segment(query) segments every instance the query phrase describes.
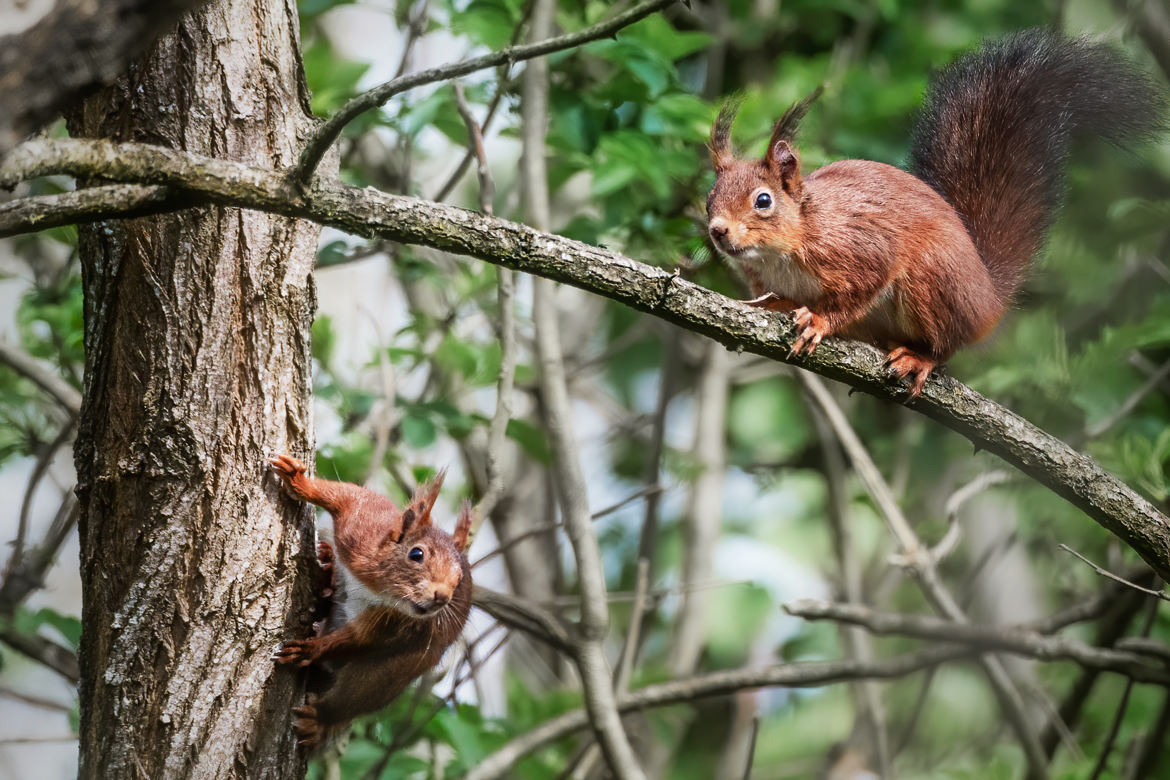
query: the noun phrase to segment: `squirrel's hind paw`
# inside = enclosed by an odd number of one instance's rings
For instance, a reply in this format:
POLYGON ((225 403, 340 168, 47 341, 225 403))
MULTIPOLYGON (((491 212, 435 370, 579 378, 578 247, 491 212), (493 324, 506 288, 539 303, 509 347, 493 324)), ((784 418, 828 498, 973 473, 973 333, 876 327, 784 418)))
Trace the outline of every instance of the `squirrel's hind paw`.
POLYGON ((293 726, 298 738, 297 742, 299 746, 311 751, 315 750, 322 745, 325 737, 325 730, 319 720, 316 707, 310 704, 293 707, 293 726))
POLYGON ((910 386, 906 400, 912 400, 920 395, 928 378, 936 366, 936 362, 917 353, 905 347, 897 347, 889 353, 885 361, 888 373, 898 379, 910 378, 910 386))

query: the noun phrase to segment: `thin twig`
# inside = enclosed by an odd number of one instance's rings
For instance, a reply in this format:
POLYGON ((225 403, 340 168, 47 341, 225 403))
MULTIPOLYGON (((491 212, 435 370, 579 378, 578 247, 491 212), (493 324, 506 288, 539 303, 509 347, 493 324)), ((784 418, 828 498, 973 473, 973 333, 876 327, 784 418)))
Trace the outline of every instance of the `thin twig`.
POLYGON ((620 30, 671 4, 677 0, 649 0, 611 19, 581 31, 524 45, 510 47, 475 58, 467 59, 403 76, 384 83, 352 98, 327 121, 319 126, 310 138, 295 169, 291 173, 291 181, 304 185, 310 180, 322 158, 348 124, 365 111, 381 106, 397 94, 427 84, 453 79, 479 70, 536 58, 555 52, 577 47, 587 42, 611 36, 620 30))
POLYGON ((747 758, 743 775, 743 780, 750 780, 758 736, 761 723, 761 717, 757 714, 752 718, 752 722, 750 736, 747 753, 747 758))
MULTIPOLYGON (((726 421, 730 387, 728 373, 730 356, 720 343, 704 344, 704 362, 695 387, 694 436, 690 454, 700 471, 691 482, 682 526, 683 544, 682 580, 687 586, 705 581, 713 577, 715 549, 723 518, 722 510, 726 469, 726 421)), ((695 673, 706 640, 709 617, 709 599, 702 593, 689 591, 679 606, 670 649, 669 666, 673 675, 684 676, 695 673)))
MULTIPOLYGON (((643 617, 646 611, 649 576, 649 561, 645 558, 638 558, 635 579, 635 588, 630 620, 626 638, 614 670, 614 692, 619 696, 627 691, 633 668, 636 663, 643 625, 643 617)), ((587 745, 567 772, 561 774, 577 778, 586 778, 591 776, 599 754, 596 741, 587 745)))
POLYGON ((52 462, 58 450, 75 434, 76 424, 71 420, 62 426, 57 435, 39 454, 26 486, 20 509, 17 534, 13 544, 13 551, 5 570, 11 572, 20 568, 25 547, 29 516, 36 489, 52 462))
POLYGON ((64 712, 69 712, 72 708, 71 706, 54 700, 30 694, 5 686, 0 686, 0 696, 13 699, 29 705, 41 708, 64 712))
POLYGON ((1119 673, 1141 682, 1170 686, 1170 671, 1162 664, 1152 664, 1140 655, 1111 648, 1098 648, 1068 636, 1046 636, 1019 627, 977 625, 928 616, 881 612, 857 605, 803 599, 783 605, 784 612, 808 620, 829 620, 861 626, 874 633, 913 637, 927 640, 964 643, 985 650, 1001 650, 1044 661, 1067 660, 1086 667, 1119 673))
MULTIPOLYGON (((849 498, 845 488, 846 470, 840 446, 824 415, 815 404, 810 404, 814 426, 820 443, 825 474, 830 535, 844 598, 848 603, 865 604, 861 565, 852 541, 851 526, 848 516, 849 498)), ((891 778, 889 743, 884 710, 877 685, 869 681, 861 681, 851 686, 857 712, 855 718, 868 729, 867 760, 876 762, 881 777, 891 778)), ((866 663, 874 658, 873 644, 869 635, 859 627, 843 626, 841 631, 846 658, 866 663)))
POLYGON ((506 626, 523 631, 548 644, 560 652, 571 655, 573 651, 570 635, 565 626, 555 615, 523 598, 475 585, 473 589, 473 604, 506 626))
MULTIPOLYGON (((501 102, 504 94, 503 82, 507 76, 511 65, 507 62, 498 67, 496 74, 497 88, 489 104, 480 128, 481 135, 486 134, 501 102)), ((476 156, 474 148, 469 148, 455 169, 431 199, 439 202, 444 201, 458 183, 476 156)), ((523 27, 529 18, 534 4, 534 0, 528 0, 509 41, 509 46, 513 46, 519 41, 523 27)))
POLYGON ((1092 439, 1102 436, 1133 411, 1142 400, 1159 386, 1164 379, 1170 376, 1170 361, 1167 361, 1150 376, 1129 396, 1124 400, 1112 414, 1092 425, 1086 427, 1084 434, 1085 438, 1092 439))
POLYGON ((1076 557, 1089 566, 1098 574, 1130 588, 1165 601, 1170 601, 1170 595, 1161 589, 1153 589, 1142 586, 1125 579, 1105 569, 1065 544, 1061 543, 1060 548, 1076 557))
MULTIPOLYGON (((562 522, 555 522, 533 528, 501 542, 498 547, 485 554, 470 565, 474 568, 487 561, 502 554, 517 544, 529 538, 558 530, 564 527, 562 522)), ((591 520, 595 521, 615 512, 639 499, 663 490, 661 485, 653 485, 641 489, 627 497, 611 505, 592 513, 591 520)))
POLYGON ((931 550, 931 556, 936 564, 944 559, 957 547, 961 534, 961 528, 958 515, 959 511, 966 502, 993 486, 1004 483, 1012 478, 1010 473, 1000 470, 995 470, 981 474, 956 490, 948 497, 944 505, 944 511, 948 524, 948 530, 931 550))

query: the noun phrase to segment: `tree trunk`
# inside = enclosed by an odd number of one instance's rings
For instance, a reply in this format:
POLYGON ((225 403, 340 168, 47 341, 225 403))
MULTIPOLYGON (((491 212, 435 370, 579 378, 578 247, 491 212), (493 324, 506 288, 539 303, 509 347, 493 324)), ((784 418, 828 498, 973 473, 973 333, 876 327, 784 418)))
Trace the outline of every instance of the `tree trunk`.
MULTIPOLYGON (((312 458, 310 326, 316 300, 311 275, 319 228, 308 222, 211 205, 164 216, 98 223, 81 231, 86 365, 82 418, 75 453, 79 484, 83 615, 80 749, 82 778, 300 777, 305 763, 294 744, 289 710, 303 693, 298 675, 275 669, 270 654, 283 638, 308 633, 313 538, 311 513, 282 497, 263 460, 269 449, 312 458)), ((87 100, 69 121, 72 134, 142 141, 278 168, 295 163, 299 138, 311 125, 299 52, 297 11, 293 0, 221 0, 185 18, 116 84, 87 100)))

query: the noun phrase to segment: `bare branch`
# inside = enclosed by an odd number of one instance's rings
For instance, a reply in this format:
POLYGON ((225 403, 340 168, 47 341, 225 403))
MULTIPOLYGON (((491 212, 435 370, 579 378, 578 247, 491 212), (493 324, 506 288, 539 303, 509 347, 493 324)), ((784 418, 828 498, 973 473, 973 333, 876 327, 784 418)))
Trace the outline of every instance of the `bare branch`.
POLYGON ((861 626, 874 633, 907 636, 935 641, 964 643, 981 650, 1005 651, 1045 661, 1065 660, 1077 663, 1084 667, 1116 672, 1141 682, 1170 686, 1170 672, 1163 664, 1153 665, 1137 654, 1110 648, 1099 648, 1069 637, 1043 635, 1021 627, 1001 626, 981 626, 927 616, 878 612, 859 605, 834 603, 814 600, 801 600, 782 606, 787 613, 808 620, 832 620, 861 626))
MULTIPOLYGON (((827 662, 780 665, 763 669, 751 668, 711 673, 648 686, 618 697, 617 707, 623 713, 731 694, 748 689, 767 687, 812 687, 861 679, 895 679, 950 661, 969 656, 973 652, 965 646, 942 645, 866 664, 852 662, 827 662)), ((588 726, 590 721, 584 710, 580 709, 563 714, 516 738, 482 760, 466 775, 465 780, 491 780, 505 776, 510 767, 522 757, 542 746, 588 726)))
POLYGON ((559 51, 576 47, 588 42, 613 35, 620 30, 671 4, 677 0, 649 0, 608 20, 581 31, 529 44, 509 47, 483 56, 460 61, 395 78, 351 99, 326 122, 318 127, 309 141, 292 176, 294 181, 304 184, 311 179, 321 159, 351 121, 364 112, 382 105, 398 94, 423 85, 456 78, 482 69, 528 60, 559 51))
MULTIPOLYGON (((864 605, 866 599, 862 579, 861 565, 854 544, 848 514, 850 504, 845 482, 847 473, 840 446, 824 415, 814 403, 810 405, 815 430, 821 446, 827 493, 827 515, 831 542, 840 580, 840 587, 846 602, 864 605)), ((878 686, 870 681, 861 681, 851 686, 855 707, 855 724, 850 741, 866 742, 855 746, 865 751, 867 760, 877 765, 881 777, 893 777, 890 768, 891 759, 885 714, 878 686)), ((871 636, 860 628, 843 626, 841 630, 843 649, 847 658, 867 663, 875 657, 871 636)))
POLYGON ((76 653, 70 649, 38 635, 21 634, 8 627, 0 628, 0 641, 6 644, 14 650, 60 674, 72 683, 77 684, 80 679, 79 665, 76 653))
POLYGON ((75 420, 79 416, 81 405, 81 394, 50 368, 24 351, 10 344, 0 342, 0 364, 4 364, 31 381, 47 393, 75 420))
MULTIPOLYGON (((13 551, 5 570, 9 575, 21 568, 26 540, 30 512, 37 486, 48 470, 58 450, 72 438, 76 429, 75 422, 71 420, 62 426, 57 436, 39 454, 27 484, 20 508, 17 533, 13 546, 13 551)), ((0 594, 4 591, 0 586, 0 594)))
MULTIPOLYGON (((722 509, 726 468, 726 421, 729 391, 728 369, 731 361, 727 352, 717 343, 707 343, 704 349, 704 362, 695 387, 694 439, 690 454, 700 470, 690 486, 682 528, 683 544, 682 583, 688 585, 709 581, 714 575, 714 554, 723 518, 722 509)), ((710 599, 704 590, 686 591, 679 608, 670 650, 669 667, 675 676, 691 675, 696 670, 706 639, 710 599)))
MULTIPOLYGON (((145 145, 73 140, 37 140, 22 145, 0 163, 0 187, 10 187, 25 178, 60 173, 142 183, 169 184, 223 204, 306 218, 358 235, 373 236, 474 256, 506 267, 565 282, 621 302, 717 340, 730 347, 798 365, 882 398, 901 399, 901 390, 888 382, 878 350, 846 339, 827 339, 811 357, 788 358, 794 331, 790 318, 752 309, 715 292, 613 252, 449 206, 332 183, 321 183, 308 193, 290 195, 280 174, 232 162, 145 145)), ((1149 502, 1084 455, 950 377, 933 377, 911 408, 962 434, 981 448, 993 452, 1066 499, 1135 549, 1165 579, 1170 579, 1170 521, 1149 502)), ((31 222, 0 218, 0 230, 27 232, 38 228, 31 222)), ((109 216, 119 216, 120 204, 111 199, 109 216)))
POLYGON ((1151 375, 1128 397, 1107 417, 1092 425, 1086 427, 1084 434, 1087 438, 1092 439, 1103 435, 1133 411, 1143 399, 1159 386, 1162 381, 1170 376, 1170 361, 1167 361, 1151 375))
POLYGON ((473 592, 473 604, 506 626, 525 632, 548 644, 564 654, 571 655, 574 650, 569 633, 564 625, 556 616, 539 606, 519 597, 475 585, 473 592))
MULTIPOLYGON (((501 464, 504 448, 507 425, 512 415, 512 398, 514 387, 516 356, 515 313, 514 309, 515 287, 513 272, 500 266, 497 270, 497 299, 499 311, 499 335, 501 354, 497 382, 497 403, 489 428, 485 459, 487 487, 476 508, 467 543, 468 549, 480 527, 504 494, 506 478, 501 464)), ((458 110, 469 132, 469 145, 477 161, 480 209, 487 216, 493 215, 494 186, 485 152, 482 132, 467 103, 462 86, 459 82, 454 82, 458 110)))
MULTIPOLYGON (((165 187, 119 184, 86 188, 53 195, 35 196, 0 203, 0 224, 34 224, 38 230, 92 221, 109 212, 111 203, 119 204, 125 217, 143 216, 172 211, 192 202, 192 197, 165 187)), ((0 238, 12 234, 0 227, 0 238)))
MULTIPOLYGON (((1106 739, 1101 748, 1091 776, 1091 780, 1096 780, 1102 775, 1110 753, 1120 730, 1128 705, 1134 684, 1134 680, 1131 676, 1127 681, 1106 739)), ((1142 630, 1142 637, 1148 637, 1150 633, 1157 614, 1158 601, 1148 601, 1147 615, 1142 630)))

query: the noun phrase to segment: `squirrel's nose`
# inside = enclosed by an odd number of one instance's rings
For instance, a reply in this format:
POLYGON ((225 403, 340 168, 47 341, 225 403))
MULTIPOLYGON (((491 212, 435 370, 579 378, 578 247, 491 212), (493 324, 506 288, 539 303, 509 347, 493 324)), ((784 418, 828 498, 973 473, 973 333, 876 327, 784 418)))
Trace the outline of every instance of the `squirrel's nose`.
POLYGON ((729 233, 729 228, 723 220, 718 218, 711 221, 709 225, 709 233, 713 241, 718 244, 725 243, 729 233))
POLYGON ((432 606, 436 607, 440 607, 448 603, 451 598, 451 591, 437 588, 432 591, 431 598, 432 606))

